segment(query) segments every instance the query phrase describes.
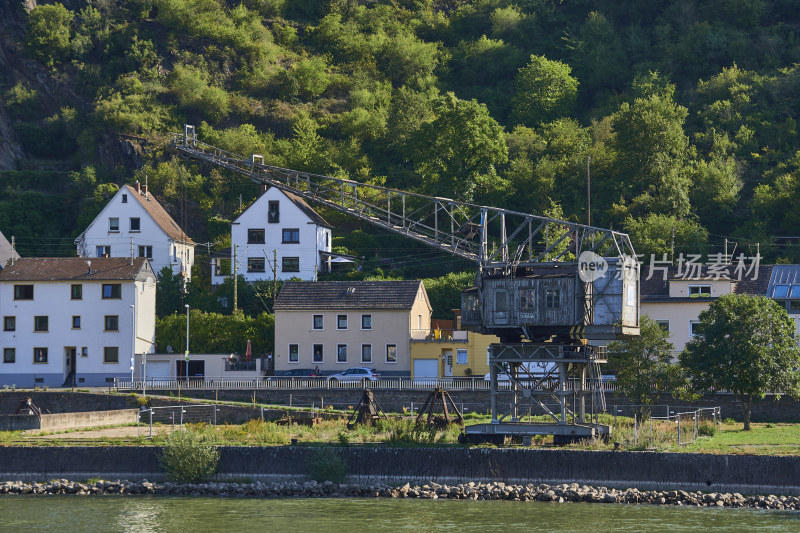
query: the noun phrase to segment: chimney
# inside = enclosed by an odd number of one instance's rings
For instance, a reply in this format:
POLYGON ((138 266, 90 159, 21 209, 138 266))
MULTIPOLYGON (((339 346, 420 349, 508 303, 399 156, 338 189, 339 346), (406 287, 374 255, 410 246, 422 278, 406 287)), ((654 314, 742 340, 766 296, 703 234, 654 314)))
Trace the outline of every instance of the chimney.
POLYGON ((148 194, 147 185, 143 185, 145 186, 142 189, 142 191, 145 197, 147 197, 148 194))
POLYGON ((137 179, 136 184, 136 189, 138 193, 141 193, 141 190, 140 183, 137 179))
POLYGON ((268 185, 264 183, 262 183, 261 186, 261 193, 262 195, 267 192, 268 186, 268 185))

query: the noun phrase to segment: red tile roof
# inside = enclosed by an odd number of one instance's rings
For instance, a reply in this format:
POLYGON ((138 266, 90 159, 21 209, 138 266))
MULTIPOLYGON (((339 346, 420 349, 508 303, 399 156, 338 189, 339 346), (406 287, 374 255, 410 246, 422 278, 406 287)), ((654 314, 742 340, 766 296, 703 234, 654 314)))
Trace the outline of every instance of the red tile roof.
POLYGON ((56 281, 73 280, 77 281, 108 280, 134 280, 139 279, 146 273, 153 275, 152 269, 144 258, 134 258, 132 262, 130 258, 94 258, 90 259, 75 257, 47 257, 43 258, 22 258, 15 260, 13 265, 9 262, 0 273, 0 282, 37 281, 56 281))

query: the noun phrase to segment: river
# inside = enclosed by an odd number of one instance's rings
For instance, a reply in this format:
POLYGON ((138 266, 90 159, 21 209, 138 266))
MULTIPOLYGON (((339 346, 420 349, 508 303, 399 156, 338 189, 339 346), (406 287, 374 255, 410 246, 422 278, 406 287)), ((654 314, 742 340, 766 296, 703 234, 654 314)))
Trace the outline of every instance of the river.
POLYGON ((10 496, 0 497, 0 531, 14 533, 69 531, 81 532, 184 533, 269 531, 274 532, 311 533, 345 532, 349 533, 446 532, 469 533, 524 531, 549 532, 607 532, 644 531, 648 533, 692 531, 721 532, 800 532, 800 513, 743 509, 725 509, 573 503, 560 504, 536 502, 382 499, 248 499, 196 497, 44 496, 10 496))

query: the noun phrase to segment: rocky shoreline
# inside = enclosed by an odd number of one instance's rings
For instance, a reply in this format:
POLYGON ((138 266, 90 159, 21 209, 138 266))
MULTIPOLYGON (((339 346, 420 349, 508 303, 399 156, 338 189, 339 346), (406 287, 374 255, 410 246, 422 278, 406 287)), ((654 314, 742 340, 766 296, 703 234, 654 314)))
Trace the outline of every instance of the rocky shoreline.
POLYGON ((248 497, 265 498, 291 498, 306 497, 345 498, 350 497, 491 500, 538 501, 559 503, 576 502, 646 504, 682 506, 746 508, 788 510, 800 510, 800 498, 793 496, 744 496, 738 493, 707 493, 678 490, 664 491, 642 491, 635 489, 613 489, 575 484, 547 485, 518 485, 499 482, 444 485, 433 483, 413 486, 407 483, 403 486, 340 484, 329 482, 240 483, 216 482, 197 484, 156 483, 145 480, 140 482, 99 480, 90 484, 62 479, 43 483, 15 481, 0 482, 0 494, 139 495, 248 497))

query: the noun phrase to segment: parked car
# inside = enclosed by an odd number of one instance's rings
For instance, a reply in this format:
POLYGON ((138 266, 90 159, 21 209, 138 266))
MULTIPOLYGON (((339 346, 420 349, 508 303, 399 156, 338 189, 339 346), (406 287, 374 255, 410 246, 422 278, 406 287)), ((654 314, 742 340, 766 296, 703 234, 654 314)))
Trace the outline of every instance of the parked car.
POLYGON ((275 377, 284 378, 294 377, 297 378, 306 378, 321 377, 313 369, 301 368, 297 368, 284 371, 275 377))
POLYGON ((341 381, 360 381, 364 382, 369 381, 375 381, 379 379, 380 375, 374 368, 364 367, 353 367, 336 374, 328 375, 328 380, 332 382, 341 381))

